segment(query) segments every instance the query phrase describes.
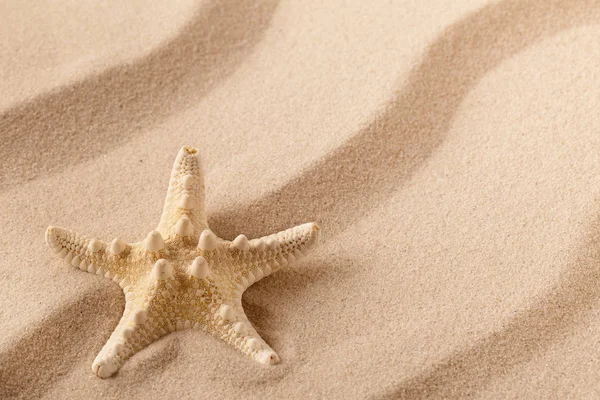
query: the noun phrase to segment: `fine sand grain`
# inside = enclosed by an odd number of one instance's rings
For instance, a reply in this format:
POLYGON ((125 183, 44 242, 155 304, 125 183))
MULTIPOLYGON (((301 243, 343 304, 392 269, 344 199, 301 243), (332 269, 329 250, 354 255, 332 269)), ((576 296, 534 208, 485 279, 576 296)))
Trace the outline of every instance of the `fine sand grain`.
POLYGON ((49 2, 32 7, 12 0, 0 6, 0 16, 8 22, 0 27, 0 251, 0 398, 408 398, 597 398, 600 394, 600 288, 600 9, 599 0, 338 1, 253 1, 153 2, 137 0, 128 5, 49 2), (322 228, 322 245, 306 259, 255 284, 242 300, 249 319, 283 361, 275 367, 263 367, 210 336, 194 331, 174 332, 132 357, 114 377, 103 381, 92 373, 90 364, 119 321, 125 298, 115 283, 65 266, 43 243, 47 225, 63 226, 104 239, 139 240, 158 223, 172 161, 182 144, 200 147, 205 162, 209 224, 217 234, 230 239, 241 232, 253 238, 304 222, 317 221, 322 228))

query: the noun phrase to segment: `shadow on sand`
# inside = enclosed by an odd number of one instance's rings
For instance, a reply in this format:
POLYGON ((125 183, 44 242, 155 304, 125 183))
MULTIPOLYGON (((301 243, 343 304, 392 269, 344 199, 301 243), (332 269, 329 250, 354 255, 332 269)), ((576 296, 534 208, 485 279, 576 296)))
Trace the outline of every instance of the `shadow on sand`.
MULTIPOLYGON (((238 232, 259 236, 309 220, 321 221, 327 235, 337 235, 408 180, 442 142, 463 99, 485 74, 506 59, 538 41, 570 28, 598 21, 599 2, 588 0, 508 0, 485 7, 446 29, 430 47, 383 113, 339 148, 278 190, 253 203, 217 212, 209 221, 219 234, 231 237, 238 232), (249 215, 260 215, 262 219, 244 223, 249 215)), ((145 124, 147 117, 152 121, 164 117, 175 104, 161 104, 160 96, 169 97, 183 86, 197 90, 195 100, 210 88, 198 82, 212 79, 214 84, 231 72, 262 34, 275 7, 275 2, 266 3, 262 20, 245 21, 239 2, 228 1, 201 14, 176 39, 131 67, 120 67, 8 111, 1 118, 2 132, 8 131, 8 140, 25 144, 44 141, 45 126, 60 120, 63 112, 78 116, 64 121, 64 155, 76 153, 83 158, 108 146, 115 146, 145 124), (160 65, 174 56, 182 67, 176 71, 164 71, 160 65), (240 43, 239 51, 222 53, 219 48, 240 43), (92 139, 98 137, 115 139, 114 144, 92 139), (82 149, 84 141, 92 147, 82 149)), ((501 375, 515 365, 527 361, 564 335, 576 320, 576 316, 590 307, 600 298, 596 283, 600 277, 598 243, 600 224, 596 223, 588 245, 561 284, 534 307, 511 320, 504 329, 493 333, 470 348, 458 351, 432 368, 402 383, 383 397, 402 398, 456 398, 469 397, 485 386, 492 377, 501 375)), ((3 159, 0 174, 10 180, 24 178, 10 168, 34 162, 0 150, 3 159)), ((52 327, 44 323, 33 335, 22 340, 7 354, 0 355, 1 359, 10 358, 19 349, 28 349, 52 327)), ((53 366, 42 362, 24 373, 27 379, 52 380, 54 375, 43 371, 53 366)), ((34 347, 29 357, 53 360, 60 350, 34 347)), ((40 167, 55 172, 59 167, 48 154, 36 160, 40 167)), ((17 376, 5 370, 3 378, 17 376)), ((11 150, 19 147, 9 143, 11 150)))
POLYGON ((209 224, 223 237, 233 237, 240 232, 256 237, 308 221, 318 221, 326 226, 325 234, 329 236, 339 233, 408 180, 416 170, 442 142, 463 99, 485 74, 505 60, 535 43, 566 29, 598 20, 590 10, 599 5, 598 1, 584 0, 519 1, 511 0, 488 6, 447 28, 429 48, 419 64, 405 81, 400 82, 398 91, 382 113, 342 145, 286 185, 248 205, 241 204, 231 209, 225 209, 210 216, 209 224), (260 215, 261 219, 249 221, 247 215, 260 215), (350 216, 348 210, 358 210, 350 216))
MULTIPOLYGON (((332 236, 341 232, 406 182, 442 142, 463 99, 485 74, 510 57, 539 41, 552 36, 564 30, 600 21, 600 2, 589 0, 506 0, 483 8, 446 29, 429 48, 419 65, 415 68, 384 112, 339 148, 278 190, 250 204, 220 211, 211 217, 209 222, 221 235, 231 237, 240 232, 256 237, 300 223, 313 220, 322 223, 326 236, 332 236), (248 215, 257 215, 262 219, 249 222, 248 215)), ((509 322, 505 328, 490 335, 469 348, 458 351, 432 368, 402 383, 382 397, 415 399, 430 398, 463 398, 472 396, 494 377, 502 375, 513 366, 530 360, 564 335, 574 324, 578 315, 600 300, 597 284, 600 280, 599 221, 592 225, 593 232, 579 259, 557 288, 531 308, 509 322)))
MULTIPOLYGON (((262 38, 276 9, 279 0, 254 1, 250 0, 212 1, 203 6, 177 36, 146 56, 130 64, 113 67, 99 74, 61 88, 5 111, 0 117, 0 132, 2 139, 0 146, 0 191, 16 181, 35 178, 39 172, 56 173, 69 163, 61 162, 61 158, 76 158, 81 162, 118 146, 144 128, 168 116, 171 112, 194 104, 236 69, 262 38), (60 147, 60 151, 25 156, 17 150, 25 146, 44 148, 60 147), (62 137, 46 137, 47 128, 60 124, 62 137), (48 141, 56 142, 49 146, 48 141)), ((73 369, 83 349, 97 347, 98 352, 120 318, 123 301, 122 296, 106 301, 106 294, 95 290, 82 294, 77 302, 62 306, 7 350, 0 354, 0 398, 32 398, 41 396, 52 384, 73 369), (74 332, 82 330, 90 333, 83 342, 73 342, 74 332)))
POLYGON ((0 134, 2 138, 0 145, 0 191, 10 187, 12 183, 36 178, 40 173, 47 174, 57 173, 74 159, 81 162, 105 153, 136 136, 146 128, 166 118, 175 110, 179 111, 195 104, 212 89, 230 75, 252 51, 267 29, 279 0, 266 0, 258 2, 251 0, 226 0, 222 1, 210 1, 203 5, 177 35, 147 55, 133 62, 112 67, 103 72, 45 94, 0 113, 0 134), (45 149, 56 148, 54 152, 19 152, 26 147, 45 149), (46 134, 49 130, 56 131, 59 126, 60 136, 46 134))
POLYGON ((0 398, 39 398, 50 388, 51 384, 67 374, 80 362, 88 362, 90 366, 94 356, 87 360, 82 360, 82 353, 87 353, 88 349, 98 346, 99 352, 102 340, 106 340, 119 321, 121 313, 114 313, 115 309, 123 309, 124 296, 107 296, 105 288, 101 286, 78 297, 76 301, 59 308, 51 315, 40 322, 33 331, 26 334, 16 343, 0 355, 0 398))

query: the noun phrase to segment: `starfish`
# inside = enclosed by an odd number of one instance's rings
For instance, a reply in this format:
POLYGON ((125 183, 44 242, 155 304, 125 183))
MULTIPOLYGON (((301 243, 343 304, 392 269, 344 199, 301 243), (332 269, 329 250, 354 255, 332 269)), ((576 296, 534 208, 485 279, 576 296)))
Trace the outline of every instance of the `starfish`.
POLYGON ((242 293, 251 285, 304 255, 318 243, 320 232, 316 223, 303 224, 269 236, 251 240, 241 234, 231 241, 219 238, 209 229, 205 213, 205 195, 204 176, 197 148, 184 146, 179 152, 174 163, 162 214, 157 229, 150 232, 144 240, 136 243, 127 243, 117 237, 109 243, 93 238, 87 238, 67 229, 49 226, 45 236, 48 246, 69 264, 82 270, 111 279, 123 289, 126 301, 123 315, 114 331, 92 364, 92 371, 101 378, 110 377, 118 371, 127 359, 153 342, 173 331, 194 328, 210 333, 261 363, 271 365, 280 362, 279 357, 259 335, 247 318, 242 307, 242 293))

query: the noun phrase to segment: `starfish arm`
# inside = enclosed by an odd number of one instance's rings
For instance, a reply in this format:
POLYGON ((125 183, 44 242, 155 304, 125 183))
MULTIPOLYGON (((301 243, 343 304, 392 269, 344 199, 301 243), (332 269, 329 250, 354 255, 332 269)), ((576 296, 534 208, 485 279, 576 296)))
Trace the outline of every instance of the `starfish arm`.
MULTIPOLYGON (((98 376, 102 378, 108 378, 117 372, 130 357, 144 348, 162 336, 154 326, 149 317, 149 310, 143 307, 136 306, 133 301, 129 300, 126 303, 125 312, 119 323, 102 349, 96 357, 92 365, 92 371, 98 376)), ((134 294, 130 291, 127 296, 129 298, 134 294)))
POLYGON ((205 190, 203 170, 198 149, 191 147, 183 147, 179 152, 173 166, 162 215, 157 229, 164 238, 189 237, 194 241, 198 240, 200 232, 208 227, 205 212, 205 190))
POLYGON ((306 223, 272 235, 248 241, 246 246, 244 238, 240 239, 243 235, 238 236, 229 246, 226 251, 229 257, 238 261, 234 264, 234 275, 241 286, 243 290, 259 280, 278 270, 284 266, 304 257, 317 245, 320 237, 320 231, 317 223, 306 223))
POLYGON ((119 239, 115 239, 109 245, 97 239, 91 239, 84 237, 73 231, 63 228, 51 226, 47 228, 45 236, 47 244, 57 255, 65 260, 67 264, 88 272, 103 276, 116 282, 123 288, 127 285, 128 281, 124 276, 124 268, 119 261, 125 253, 129 252, 131 246, 119 239))
POLYGON ((222 305, 213 316, 213 324, 210 328, 209 331, 219 338, 260 363, 268 365, 273 365, 279 363, 280 359, 276 353, 261 337, 252 325, 246 316, 240 303, 237 305, 222 305))

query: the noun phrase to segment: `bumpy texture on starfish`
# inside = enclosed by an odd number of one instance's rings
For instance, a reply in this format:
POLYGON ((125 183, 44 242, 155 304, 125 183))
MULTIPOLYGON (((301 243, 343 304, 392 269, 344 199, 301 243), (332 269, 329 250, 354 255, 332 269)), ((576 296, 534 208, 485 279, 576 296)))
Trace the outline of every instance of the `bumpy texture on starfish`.
POLYGON ((174 164, 162 215, 157 230, 150 232, 144 240, 130 244, 118 238, 109 243, 83 237, 72 231, 56 227, 49 227, 46 232, 47 245, 69 264, 82 270, 109 278, 120 285, 125 294, 126 303, 124 313, 118 325, 92 364, 92 371, 103 379, 113 375, 128 358, 161 337, 176 330, 195 328, 211 333, 263 364, 276 364, 280 359, 258 334, 247 319, 241 304, 242 293, 250 285, 304 255, 317 244, 320 232, 316 224, 308 223, 259 239, 249 240, 242 234, 230 242, 219 238, 209 230, 204 210, 205 190, 203 173, 197 148, 185 147, 179 151, 174 164))

